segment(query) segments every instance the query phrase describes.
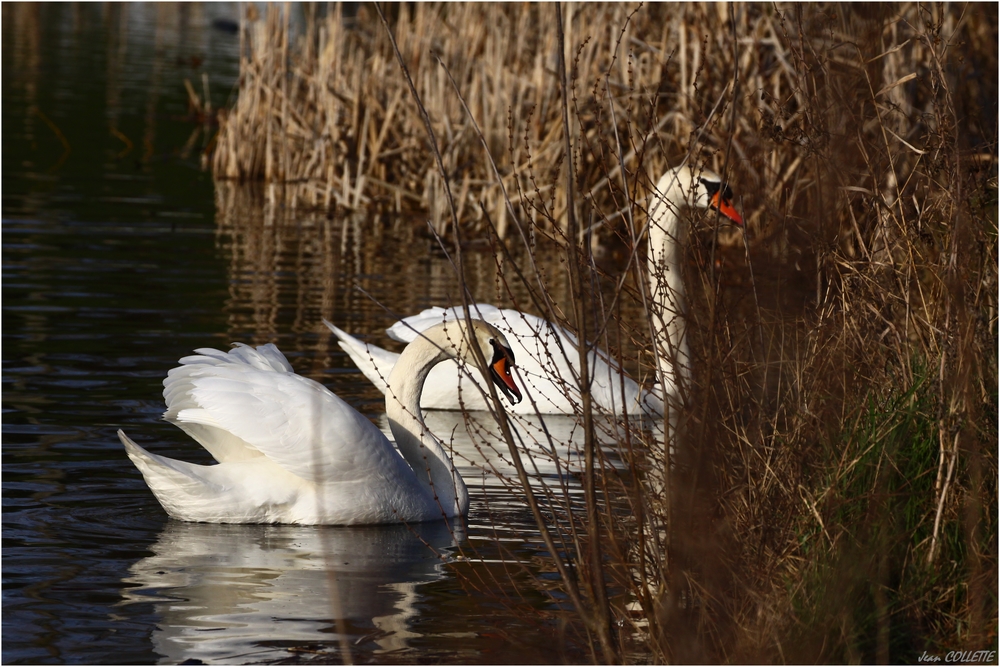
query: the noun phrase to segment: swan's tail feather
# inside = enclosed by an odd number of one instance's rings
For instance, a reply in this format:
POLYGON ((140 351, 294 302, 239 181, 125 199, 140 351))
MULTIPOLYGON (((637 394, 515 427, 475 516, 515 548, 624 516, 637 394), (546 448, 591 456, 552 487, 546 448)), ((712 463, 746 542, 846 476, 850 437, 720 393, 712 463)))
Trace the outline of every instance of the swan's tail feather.
POLYGON ((373 345, 369 345, 345 332, 324 319, 323 323, 338 337, 340 347, 347 353, 358 368, 384 395, 388 391, 387 380, 392 369, 399 357, 399 354, 393 353, 373 345))
POLYGON ((143 476, 147 484, 168 514, 181 520, 192 520, 192 507, 214 502, 221 490, 198 474, 196 465, 156 455, 147 451, 130 439, 123 431, 119 430, 118 435, 129 457, 143 476))
MULTIPOLYGON (((287 509, 297 501, 302 482, 290 480, 285 473, 267 464, 263 458, 252 461, 206 466, 189 463, 150 453, 130 439, 123 431, 119 430, 118 435, 129 457, 140 471, 149 487, 166 512, 174 518, 187 521, 234 523, 272 523, 289 514, 287 509)), ((315 523, 315 519, 291 515, 304 523, 315 523)))

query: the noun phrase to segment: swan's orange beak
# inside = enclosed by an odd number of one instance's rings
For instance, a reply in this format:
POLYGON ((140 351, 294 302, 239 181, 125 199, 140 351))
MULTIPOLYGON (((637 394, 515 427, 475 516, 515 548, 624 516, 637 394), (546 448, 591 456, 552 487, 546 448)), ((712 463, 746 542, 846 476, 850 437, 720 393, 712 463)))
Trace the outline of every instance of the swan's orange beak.
POLYGON ((522 399, 521 394, 511 374, 511 369, 513 365, 513 352, 496 341, 491 340, 494 351, 494 356, 490 366, 494 382, 503 392, 511 404, 518 404, 522 399))
POLYGON ((744 226, 744 220, 733 206, 730 200, 724 197, 721 189, 711 197, 711 207, 714 208, 734 223, 740 226, 744 226))

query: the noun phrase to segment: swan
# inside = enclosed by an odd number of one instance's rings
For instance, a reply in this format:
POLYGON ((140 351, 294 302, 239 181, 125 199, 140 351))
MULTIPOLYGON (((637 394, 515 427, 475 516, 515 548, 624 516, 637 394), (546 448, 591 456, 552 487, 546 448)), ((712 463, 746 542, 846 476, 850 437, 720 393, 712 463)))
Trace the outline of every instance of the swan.
POLYGON ((733 205, 733 192, 718 174, 704 169, 694 170, 685 165, 666 170, 656 185, 649 214, 647 268, 651 296, 653 304, 653 324, 656 337, 659 380, 666 396, 678 397, 680 384, 689 378, 690 363, 685 312, 685 290, 683 282, 683 245, 686 241, 687 225, 683 224, 678 212, 681 206, 715 210, 741 228, 745 222, 733 205))
MULTIPOLYGON (((694 171, 685 165, 668 170, 658 181, 649 216, 649 243, 648 268, 657 336, 660 384, 669 396, 677 396, 678 376, 686 377, 689 360, 683 314, 684 292, 681 272, 683 229, 677 211, 680 206, 714 209, 739 226, 744 221, 733 205, 733 193, 717 174, 707 170, 694 171)), ((471 305, 471 317, 488 321, 506 334, 517 354, 519 375, 531 401, 524 401, 510 410, 519 414, 557 414, 574 414, 579 408, 577 338, 563 328, 534 315, 484 304, 471 305)), ((593 395, 597 406, 616 415, 626 406, 630 413, 659 417, 664 414, 663 392, 644 390, 601 350, 592 352, 589 365, 594 374, 593 395)), ((464 390, 455 364, 444 364, 434 369, 420 403, 424 409, 455 410, 486 409, 478 392, 464 390)), ((386 380, 400 355, 362 341, 334 326, 328 325, 361 372, 385 394, 386 380)), ((432 307, 398 322, 386 330, 391 339, 408 343, 427 327, 440 322, 464 318, 463 308, 432 307)))
MULTIPOLYGON (((578 338, 560 326, 536 316, 510 309, 501 309, 489 304, 472 304, 469 309, 473 318, 488 322, 504 333, 511 344, 518 362, 519 377, 529 399, 511 407, 510 412, 517 414, 556 414, 574 414, 579 409, 580 399, 576 378, 579 374, 578 338)), ((591 389, 595 404, 613 414, 621 414, 624 405, 630 413, 662 414, 662 402, 652 393, 644 390, 603 351, 597 350, 590 353, 589 366, 594 377, 591 389)), ((457 366, 453 363, 440 365, 432 371, 421 399, 421 408, 440 410, 483 410, 487 407, 479 392, 469 389, 469 379, 463 378, 457 366)), ((331 324, 327 323, 355 364, 372 383, 384 393, 387 389, 386 381, 400 355, 362 341, 331 324)), ((386 330, 388 337, 408 344, 429 327, 444 322, 464 319, 464 309, 433 307, 398 322, 386 330)), ((475 369, 470 369, 471 380, 480 381, 475 369)))
POLYGON ((470 331, 463 320, 428 328, 403 351, 388 379, 386 410, 398 451, 373 423, 316 381, 296 375, 284 355, 271 343, 254 348, 240 343, 228 352, 205 348, 181 360, 164 381, 165 419, 184 430, 216 459, 216 465, 198 465, 149 453, 119 430, 118 435, 129 456, 168 515, 181 520, 218 523, 375 524, 425 521, 466 514, 469 503, 468 489, 439 441, 425 428, 418 400, 430 369, 448 357, 474 364, 474 344, 489 363, 489 376, 513 405, 522 399, 510 371, 515 359, 504 334, 488 323, 473 320, 470 331))

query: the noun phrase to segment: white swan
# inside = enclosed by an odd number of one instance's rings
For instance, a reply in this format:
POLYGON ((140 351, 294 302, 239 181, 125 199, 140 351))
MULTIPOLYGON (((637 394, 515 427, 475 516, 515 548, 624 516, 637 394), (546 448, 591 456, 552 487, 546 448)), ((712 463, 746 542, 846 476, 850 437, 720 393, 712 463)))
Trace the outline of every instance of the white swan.
MULTIPOLYGON (((536 316, 509 309, 500 309, 488 304, 473 304, 470 309, 473 318, 489 322, 506 335, 518 360, 518 374, 528 399, 509 409, 514 414, 535 414, 536 410, 541 414, 573 414, 579 409, 580 399, 577 378, 579 365, 578 338, 563 328, 536 316)), ((592 395, 597 405, 613 414, 621 414, 624 404, 630 413, 662 414, 662 402, 653 394, 644 390, 601 350, 590 353, 589 366, 593 374, 592 395)), ((454 363, 445 363, 432 370, 421 399, 421 408, 444 410, 481 410, 487 407, 478 391, 471 388, 470 380, 482 381, 473 368, 470 379, 462 376, 454 363)), ((327 324, 340 340, 340 345, 369 380, 384 393, 387 380, 400 355, 357 339, 331 324, 327 324)), ((408 343, 429 327, 442 322, 464 319, 463 307, 448 308, 433 307, 406 318, 386 330, 391 339, 408 343)))
POLYGON ((478 346, 489 365, 491 378, 513 404, 521 399, 509 370, 515 359, 503 334, 487 323, 475 322, 467 336, 465 321, 430 328, 404 350, 387 381, 392 389, 385 406, 399 453, 375 425, 319 383, 297 375, 275 345, 238 346, 228 352, 202 348, 171 370, 164 381, 165 419, 180 427, 212 454, 218 465, 197 465, 148 453, 118 430, 127 453, 167 513, 181 520, 220 523, 370 524, 424 521, 465 514, 469 501, 467 488, 438 440, 425 429, 418 403, 420 392, 431 368, 447 358, 457 357, 474 365, 471 343, 478 346))
MULTIPOLYGON (((683 232, 676 210, 681 206, 715 209, 740 226, 744 221, 732 205, 732 193, 715 173, 706 170, 695 172, 684 166, 666 171, 657 184, 649 217, 649 247, 648 266, 658 340, 661 382, 670 396, 677 396, 677 367, 686 378, 688 365, 687 342, 683 316, 684 292, 681 272, 683 232)), ((490 322, 506 334, 518 358, 519 375, 530 398, 510 410, 520 414, 542 414, 574 414, 579 407, 577 338, 566 330, 537 316, 484 304, 470 306, 472 317, 490 322)), ((644 390, 601 350, 591 354, 589 365, 594 372, 593 395, 597 406, 619 415, 624 404, 632 415, 638 412, 653 416, 663 416, 663 393, 644 390)), ((454 364, 443 364, 433 370, 420 403, 424 409, 473 410, 486 408, 477 391, 465 391, 454 364)), ((343 348, 369 380, 384 393, 386 380, 400 355, 362 341, 329 324, 343 348)), ((408 342, 427 327, 440 322, 463 318, 461 306, 447 309, 434 307, 396 323, 386 331, 393 340, 408 342)))
POLYGON ((735 224, 743 226, 743 219, 733 206, 733 193, 716 173, 706 170, 693 170, 685 165, 666 171, 657 183, 649 215, 649 249, 647 259, 647 267, 653 304, 654 327, 657 335, 659 378, 667 396, 677 397, 679 384, 687 379, 690 372, 685 309, 685 291, 683 281, 683 248, 686 241, 687 225, 683 225, 677 211, 681 206, 715 209, 735 224))

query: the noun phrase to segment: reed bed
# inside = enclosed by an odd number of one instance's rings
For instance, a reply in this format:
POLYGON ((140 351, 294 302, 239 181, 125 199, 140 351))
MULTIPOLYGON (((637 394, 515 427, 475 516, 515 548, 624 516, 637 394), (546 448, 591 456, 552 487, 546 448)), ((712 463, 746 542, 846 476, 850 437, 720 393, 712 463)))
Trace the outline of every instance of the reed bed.
MULTIPOLYGON (((349 23, 337 12, 309 23, 300 46, 291 48, 280 12, 244 24, 246 47, 239 101, 221 128, 213 165, 218 177, 268 182, 270 197, 301 207, 423 206, 456 265, 456 283, 465 284, 466 240, 488 238, 497 263, 497 300, 563 324, 616 355, 636 378, 655 377, 650 323, 654 321, 642 233, 651 179, 681 161, 714 169, 738 191, 747 229, 717 228, 712 217, 692 214, 686 271, 693 379, 675 407, 684 417, 677 440, 664 447, 663 427, 603 413, 583 399, 577 448, 584 501, 562 481, 509 472, 510 491, 534 512, 551 560, 538 588, 552 593, 561 629, 600 662, 908 662, 953 651, 997 650, 997 10, 987 5, 419 5, 365 8, 349 23), (539 264, 542 247, 562 253, 554 267, 539 264)), ((525 449, 496 415, 513 460, 525 449)))
MULTIPOLYGON (((444 234, 450 222, 443 179, 433 160, 423 119, 375 11, 365 4, 354 17, 344 17, 339 4, 324 18, 311 15, 301 36, 291 44, 288 15, 272 4, 261 16, 252 6, 241 26, 241 74, 236 104, 220 116, 220 131, 213 146, 212 167, 217 179, 265 182, 268 200, 299 208, 368 208, 374 205, 427 210, 435 230, 444 234)), ((547 216, 566 227, 566 192, 558 184, 563 163, 561 107, 553 76, 558 51, 546 6, 493 3, 389 5, 399 52, 430 120, 460 222, 474 232, 485 230, 480 205, 486 208, 503 237, 510 213, 503 192, 531 191, 547 216)), ((645 142, 626 150, 625 167, 631 171, 642 166, 657 172, 697 143, 700 151, 712 152, 732 140, 739 151, 744 137, 756 135, 759 112, 756 95, 722 98, 731 83, 733 67, 706 60, 706 52, 733 48, 726 6, 637 6, 589 3, 567 7, 566 59, 573 67, 574 99, 569 131, 591 149, 575 156, 582 194, 617 210, 625 202, 610 200, 606 180, 616 176, 617 168, 603 169, 608 157, 592 150, 613 143, 615 134, 645 142), (593 97, 596 87, 613 96, 622 114, 615 125, 606 105, 593 97), (688 135, 699 127, 698 142, 688 135), (637 160, 636 151, 650 153, 637 160)), ((770 91, 788 87, 780 60, 764 73, 743 57, 741 77, 754 77, 770 91)), ((777 42, 778 26, 752 12, 740 12, 740 33, 777 42)))

